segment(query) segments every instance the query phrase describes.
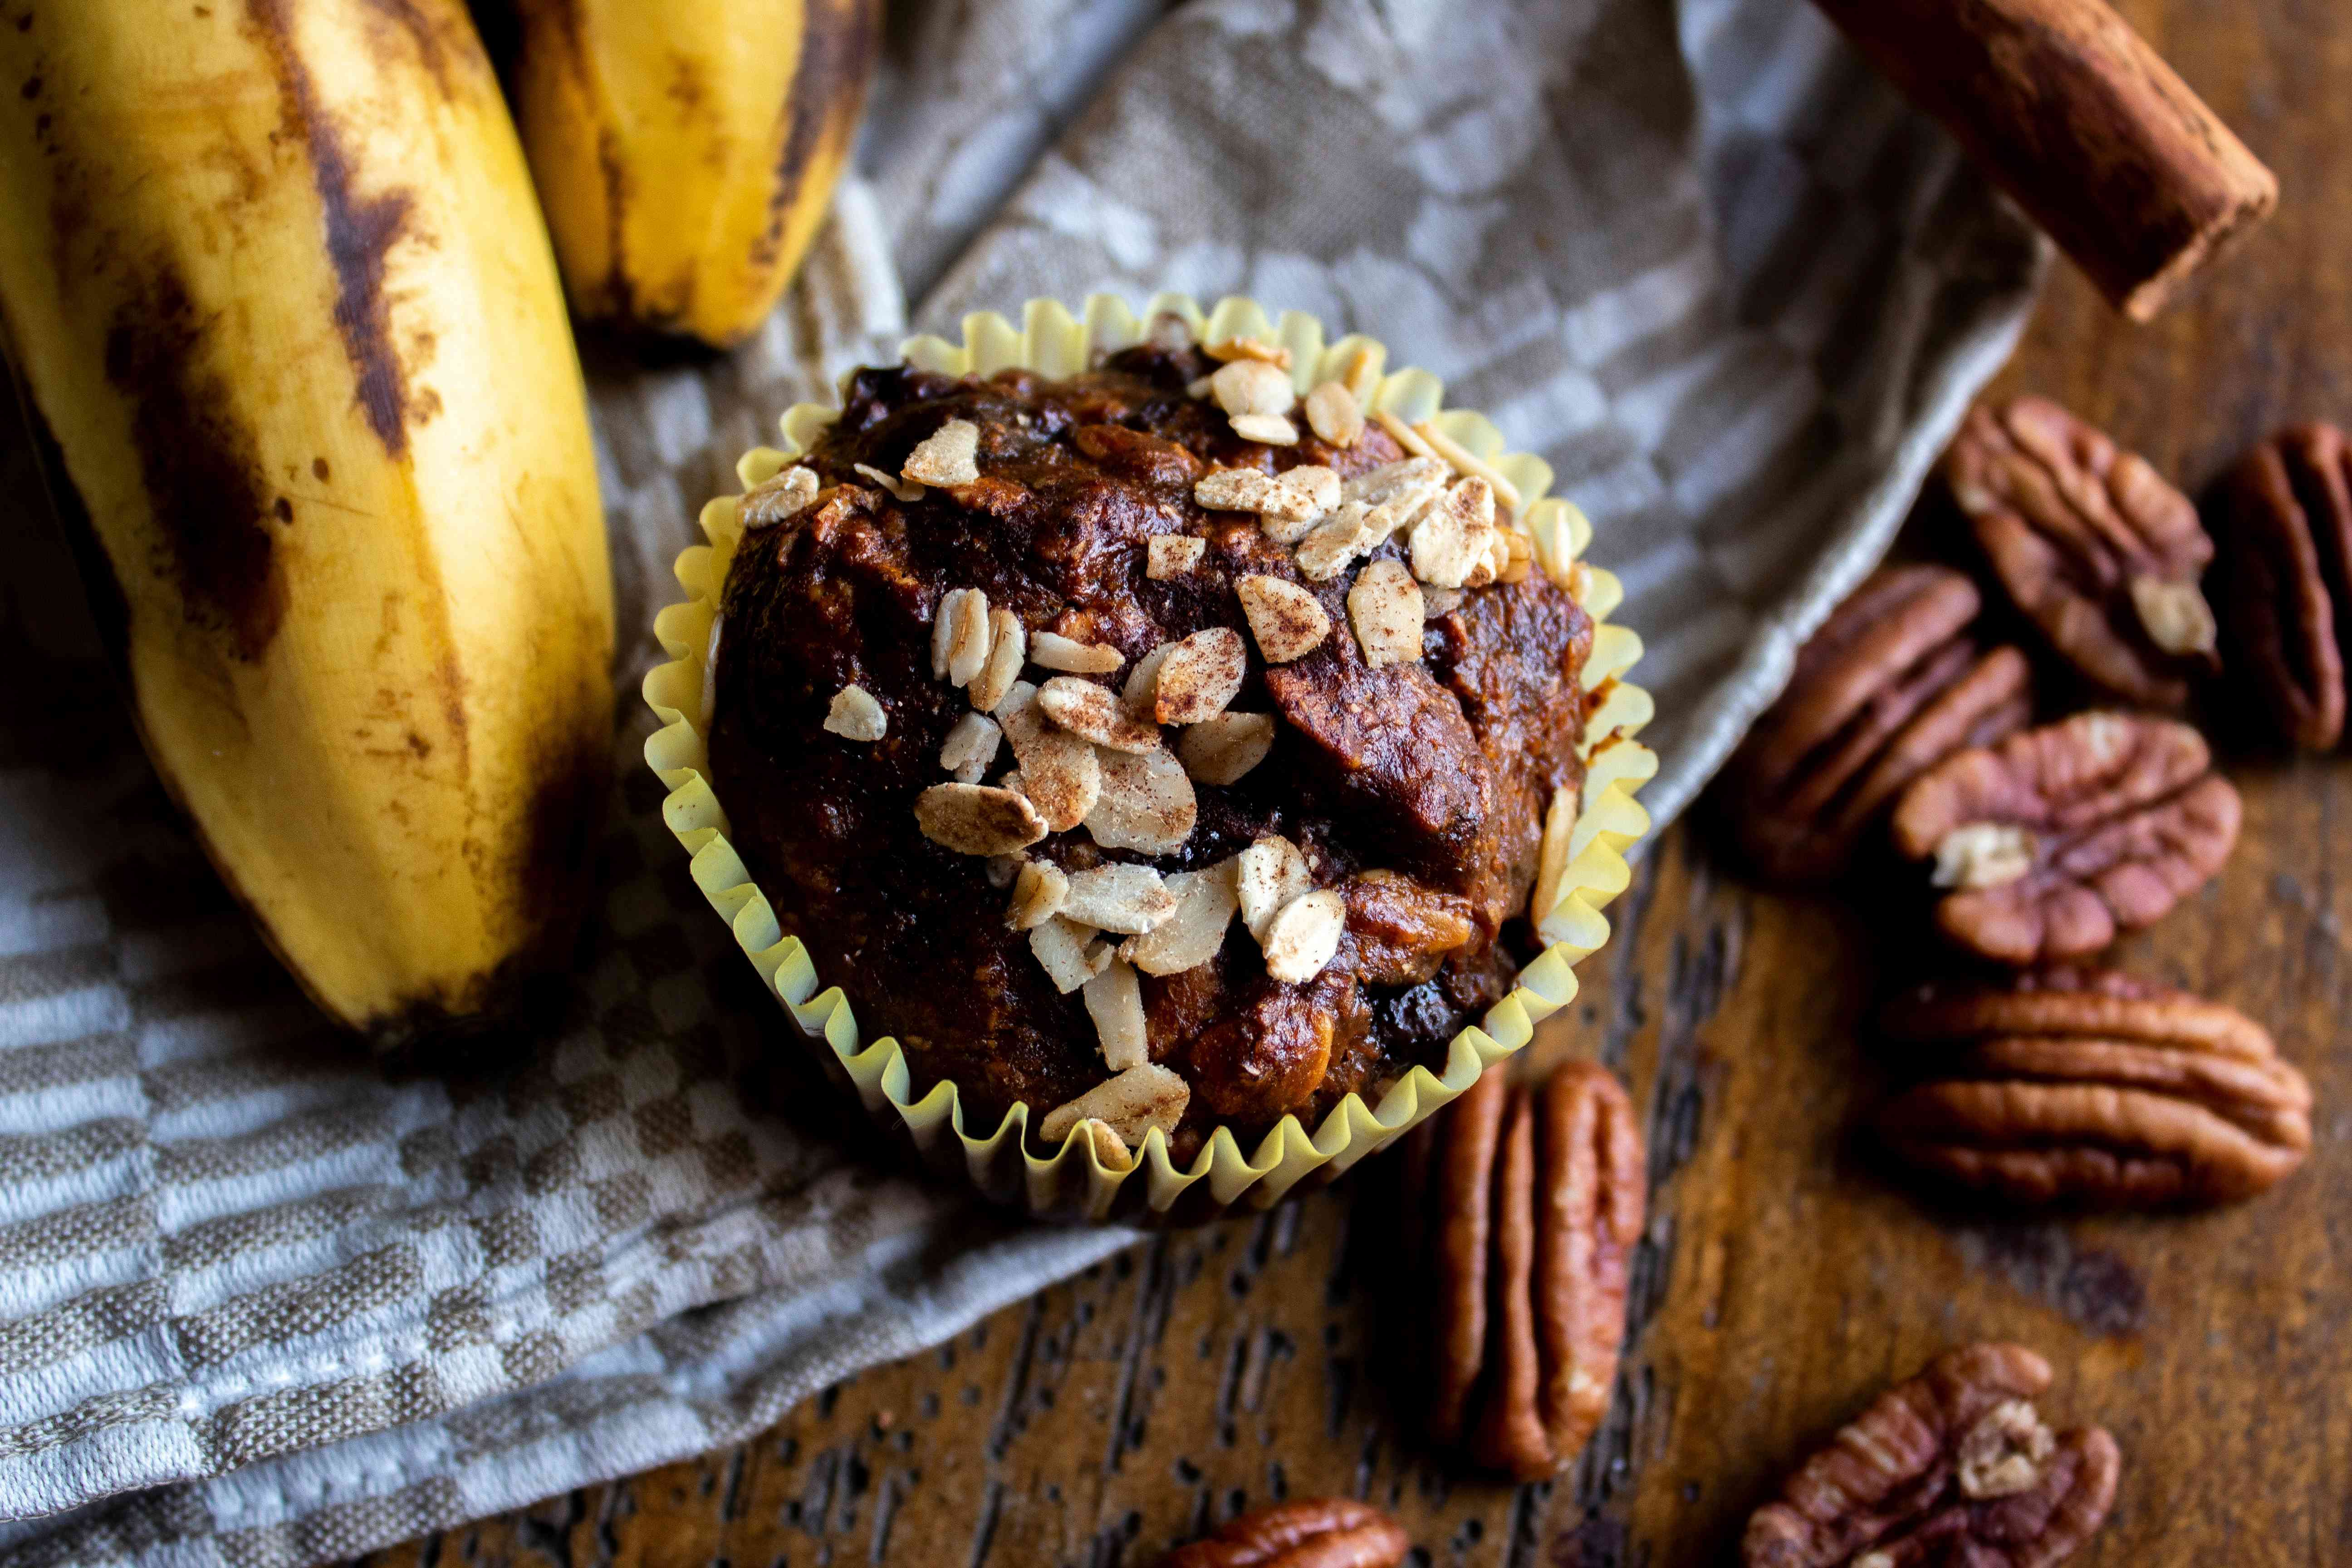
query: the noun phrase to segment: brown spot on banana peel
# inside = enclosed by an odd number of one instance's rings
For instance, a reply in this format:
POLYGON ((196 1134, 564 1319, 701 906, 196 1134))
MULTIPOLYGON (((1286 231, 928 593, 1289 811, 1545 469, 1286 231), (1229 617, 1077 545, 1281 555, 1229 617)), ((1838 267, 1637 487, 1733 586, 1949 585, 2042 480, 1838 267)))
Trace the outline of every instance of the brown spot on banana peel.
POLYGON ((392 334, 385 276, 390 249, 409 235, 414 195, 397 186, 363 198, 357 194, 354 163, 339 128, 319 100, 307 68, 294 46, 287 0, 246 0, 248 30, 267 55, 278 79, 287 134, 301 140, 308 151, 324 219, 326 253, 338 282, 331 317, 354 375, 357 401, 373 433, 392 458, 405 456, 410 421, 422 425, 438 409, 438 400, 411 396, 392 334))
POLYGON ((770 198, 768 226, 754 244, 751 259, 761 268, 782 260, 795 266, 821 213, 800 214, 801 196, 813 174, 829 188, 837 173, 860 119, 879 47, 881 8, 878 0, 809 0, 801 54, 782 112, 786 121, 770 198))
MULTIPOLYGON (((168 561, 158 563, 175 576, 185 612, 193 620, 226 633, 235 658, 254 663, 268 648, 287 613, 288 593, 265 512, 269 501, 255 435, 230 412, 236 406, 232 391, 218 374, 203 368, 202 341, 211 323, 193 305, 184 283, 167 263, 157 263, 149 284, 126 300, 109 323, 103 368, 108 379, 131 403, 131 434, 142 482, 168 561)), ((110 565, 104 580, 122 597, 110 565)))

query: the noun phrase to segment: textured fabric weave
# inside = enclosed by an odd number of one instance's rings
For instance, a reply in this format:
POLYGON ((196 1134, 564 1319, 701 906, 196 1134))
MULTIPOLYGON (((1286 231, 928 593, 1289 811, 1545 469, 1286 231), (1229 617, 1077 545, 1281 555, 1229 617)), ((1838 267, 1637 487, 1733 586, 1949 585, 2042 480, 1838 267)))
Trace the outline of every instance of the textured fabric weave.
MULTIPOLYGON (((1796 641, 1877 555, 1940 443, 2023 323, 2042 250, 1950 151, 1858 68, 1801 0, 1221 1, 1166 12, 1144 0, 973 0, 914 7, 877 93, 860 165, 802 279, 756 342, 721 363, 665 371, 590 364, 623 629, 615 795, 599 905, 564 1026, 478 1082, 387 1079, 322 1026, 248 932, 155 784, 100 667, 58 543, 38 530, 10 530, 1 642, 19 679, 0 699, 0 1562, 301 1568, 751 1434, 830 1379, 920 1347, 1126 1243, 1121 1232, 1019 1229, 794 1123, 813 1082, 787 1067, 788 1029, 692 887, 637 753, 650 722, 634 695, 696 510, 784 408, 893 347, 907 325, 950 330, 962 311, 1093 289, 1236 291, 1374 332, 1551 463, 1598 529, 1591 556, 1625 579, 1666 769, 1645 800, 1671 816, 1783 679, 1796 641)), ((25 440, 0 444, 14 494, 34 493, 25 440)))

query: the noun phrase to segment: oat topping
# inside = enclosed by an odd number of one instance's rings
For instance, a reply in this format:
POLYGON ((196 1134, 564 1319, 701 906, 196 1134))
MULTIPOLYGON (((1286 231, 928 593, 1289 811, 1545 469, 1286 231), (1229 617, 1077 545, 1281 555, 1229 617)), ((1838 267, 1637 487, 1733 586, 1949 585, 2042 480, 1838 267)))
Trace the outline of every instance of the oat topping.
POLYGON ((1061 994, 1077 990, 1107 969, 1114 958, 1113 948, 1091 929, 1057 915, 1050 916, 1029 931, 1031 952, 1061 994))
POLYGON ((1145 1016, 1136 971, 1129 964, 1114 959, 1083 986, 1085 1005, 1096 1026, 1105 1061, 1116 1072, 1147 1065, 1149 1061, 1145 1016))
POLYGON ((1304 411, 1308 426, 1318 437, 1335 447, 1350 448, 1361 436, 1366 425, 1355 397, 1344 383, 1328 380, 1313 388, 1305 399, 1304 411))
POLYGON ((1155 709, 1160 672, 1178 644, 1171 641, 1158 644, 1134 664, 1122 688, 1120 700, 1123 710, 1133 718, 1156 720, 1155 709))
POLYGON ((1422 590, 1408 569, 1394 560, 1379 560, 1366 565, 1347 595, 1347 608, 1356 637, 1369 667, 1413 662, 1422 658, 1424 612, 1422 590))
POLYGON ((962 783, 976 784, 982 781, 997 752, 1003 735, 999 725, 982 713, 965 713, 950 730, 941 745, 940 766, 962 783))
POLYGON ((1117 648, 1102 644, 1082 642, 1051 631, 1038 631, 1031 640, 1029 658, 1042 668, 1077 674, 1110 673, 1117 670, 1124 661, 1117 648))
POLYGON ((1291 370, 1293 363, 1291 353, 1288 348, 1250 336, 1237 336, 1219 342, 1203 345, 1203 351, 1209 357, 1221 363, 1247 360, 1264 363, 1286 373, 1291 370))
POLYGON ((1516 487, 1498 470, 1444 433, 1432 419, 1416 423, 1412 429, 1424 440, 1431 450, 1461 476, 1480 478, 1487 483, 1498 505, 1507 512, 1516 516, 1524 503, 1516 487))
POLYGON ((929 787, 918 798, 914 813, 924 836, 959 853, 979 856, 1007 855, 1044 838, 1048 826, 1029 799, 1005 788, 951 782, 929 787))
POLYGON ((921 483, 898 479, 872 466, 863 463, 852 464, 855 471, 878 485, 902 503, 909 504, 922 500, 927 492, 925 486, 921 483))
POLYGON ((1555 790, 1546 814, 1538 852, 1538 871, 1527 909, 1529 921, 1540 923, 1559 903, 1561 885, 1568 867, 1574 828, 1580 808, 1580 790, 1572 786, 1555 790))
POLYGON ((986 858, 983 872, 990 887, 1000 891, 1013 887, 1023 869, 1030 863, 1027 856, 1017 851, 1009 854, 986 858))
POLYGON ((1411 455, 1434 461, 1442 461, 1429 444, 1416 430, 1390 411, 1384 409, 1376 411, 1371 417, 1411 455))
POLYGON ((933 617, 930 667, 933 678, 944 680, 949 679, 950 665, 960 634, 966 624, 966 603, 977 598, 979 620, 984 626, 989 616, 985 595, 971 588, 950 588, 941 595, 933 617))
POLYGON ((1148 932, 1130 939, 1119 948, 1119 956, 1145 973, 1165 975, 1191 969, 1213 958, 1223 945, 1226 929, 1238 910, 1238 857, 1232 857, 1201 871, 1172 873, 1165 879, 1165 888, 1177 900, 1172 915, 1148 932))
POLYGON ((1508 585, 1524 582, 1533 569, 1535 557, 1532 539, 1514 527, 1500 527, 1496 534, 1504 548, 1504 563, 1497 572, 1497 580, 1508 585))
POLYGON ((881 741, 887 731, 887 715, 877 700, 860 686, 852 684, 843 688, 831 700, 823 729, 849 740, 868 742, 881 741))
POLYGON ((1272 714, 1226 711, 1190 727, 1178 741, 1177 752, 1186 773, 1199 783, 1230 786, 1245 775, 1269 754, 1276 734, 1276 721, 1272 714))
POLYGON ((1066 831, 1079 825, 1096 806, 1103 780, 1097 753, 1093 744, 1050 721, 1038 704, 1038 687, 1017 681, 995 713, 1020 766, 1020 790, 1054 831, 1066 831))
POLYGON ((1038 691, 1037 705, 1053 722, 1098 746, 1127 752, 1144 752, 1158 749, 1162 742, 1156 723, 1129 714, 1110 689, 1075 676, 1055 676, 1045 682, 1038 691))
POLYGON ((1047 860, 1028 860, 1020 865, 1007 912, 1007 928, 1016 931, 1033 930, 1061 912, 1069 892, 1069 879, 1060 868, 1047 860))
POLYGON ((951 592, 942 599, 939 630, 935 628, 933 652, 935 668, 940 663, 940 633, 946 634, 945 678, 952 686, 968 687, 985 668, 991 649, 992 635, 990 606, 984 592, 975 588, 951 592))
POLYGON ((1061 912, 1068 919, 1105 931, 1131 935, 1146 934, 1175 914, 1179 900, 1153 868, 1126 863, 1115 863, 1066 875, 1066 898, 1061 912))
POLYGON ((1406 525, 1421 507, 1443 494, 1451 478, 1444 464, 1432 457, 1411 457, 1373 468, 1349 480, 1342 486, 1341 499, 1381 509, 1391 528, 1406 525))
POLYGON ((1303 465, 1285 470, 1273 478, 1266 495, 1259 509, 1267 519, 1311 523, 1340 503, 1345 489, 1338 473, 1326 465, 1303 465))
POLYGON ((1195 482, 1193 492, 1195 502, 1206 510, 1260 510, 1272 496, 1274 480, 1259 469, 1236 468, 1213 470, 1195 482))
POLYGON ((1153 717, 1160 724, 1189 725, 1200 723, 1219 715, 1239 692, 1247 670, 1246 649, 1240 634, 1229 628, 1214 627, 1197 632, 1168 647, 1153 687, 1153 717))
POLYGON ((1237 906, 1246 927, 1263 944, 1274 918, 1286 904, 1312 889, 1311 872, 1302 852, 1291 840, 1279 835, 1258 838, 1237 858, 1237 906))
POLYGON ((1298 546, 1295 560, 1301 573, 1311 581, 1321 582, 1335 577, 1358 557, 1376 547, 1387 538, 1386 531, 1376 524, 1374 510, 1360 501, 1347 501, 1308 532, 1298 546))
POLYGON ((1250 574, 1238 580, 1236 593, 1262 656, 1271 664, 1287 663, 1301 658, 1321 644, 1330 628, 1328 616, 1312 595, 1288 581, 1265 574, 1250 574))
POLYGON ((820 488, 814 470, 797 466, 783 470, 749 491, 738 503, 738 521, 747 531, 765 528, 793 518, 813 502, 820 488))
POLYGON ((978 426, 967 419, 950 419, 915 447, 901 468, 905 479, 923 484, 948 487, 972 483, 981 477, 976 464, 978 426))
POLYGON ((1304 983, 1320 973, 1335 954, 1347 920, 1344 902, 1337 892, 1327 889, 1305 893, 1286 904, 1269 923, 1262 939, 1266 973, 1276 980, 1291 984, 1304 983))
POLYGON ((1486 563, 1494 531, 1494 497, 1485 480, 1472 476, 1458 482, 1412 526, 1408 538, 1414 577, 1432 585, 1447 588, 1462 588, 1486 563))
POLYGON ((1360 407, 1369 407, 1382 378, 1386 352, 1384 346, 1370 341, 1360 341, 1350 353, 1338 378, 1353 397, 1360 407))
POLYGON ((1129 1149, 1139 1147, 1151 1129, 1172 1133, 1189 1105, 1191 1088, 1180 1075, 1166 1067, 1147 1063, 1126 1069, 1045 1115, 1038 1131, 1047 1144, 1057 1144, 1081 1121, 1091 1121, 1108 1129, 1129 1149))
POLYGON ((1126 849, 1151 855, 1171 854, 1181 848, 1197 821, 1197 801, 1191 780, 1173 754, 1163 746, 1148 752, 1136 753, 1108 750, 1099 751, 1100 794, 1083 823, 1097 844, 1107 849, 1126 849))
POLYGON ((1211 375, 1211 390, 1220 408, 1230 416, 1282 416, 1290 409, 1297 398, 1287 373, 1262 361, 1243 359, 1227 363, 1211 375))
POLYGON ((1296 426, 1285 416, 1274 414, 1242 414, 1233 416, 1229 422, 1234 433, 1244 439, 1270 446, 1290 446, 1297 443, 1299 437, 1296 426))
POLYGON ((1206 541, 1199 537, 1178 535, 1154 535, 1147 541, 1146 577, 1154 581, 1167 581, 1187 574, 1200 563, 1205 552, 1206 541))
POLYGON ((994 713, 1018 679, 1027 654, 1027 636, 1024 625, 1014 612, 1001 606, 991 610, 989 616, 990 643, 988 658, 979 675, 966 688, 972 708, 982 713, 994 713))

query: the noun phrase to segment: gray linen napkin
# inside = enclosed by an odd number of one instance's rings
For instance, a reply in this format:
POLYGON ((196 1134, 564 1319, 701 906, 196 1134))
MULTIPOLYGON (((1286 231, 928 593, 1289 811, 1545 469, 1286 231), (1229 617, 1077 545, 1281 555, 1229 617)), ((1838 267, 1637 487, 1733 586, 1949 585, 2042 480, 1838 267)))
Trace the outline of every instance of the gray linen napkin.
MULTIPOLYGON (((1161 16, 1151 0, 912 0, 894 35, 860 165, 803 278, 757 342, 722 363, 656 372, 591 363, 624 631, 615 808, 602 898, 562 1029, 482 1082, 386 1079, 322 1028, 247 931, 155 784, 103 679, 54 539, 12 530, 0 643, 17 679, 0 698, 0 1563, 301 1568, 749 1436, 830 1379, 921 1347, 1127 1243, 1126 1233, 1013 1226, 795 1125, 805 1081, 773 1064, 796 1047, 688 881, 637 753, 649 723, 634 695, 694 511, 785 406, 895 345, 913 291, 918 326, 1097 287, 1238 291, 1376 332, 1552 464, 1598 527, 1591 557, 1625 578, 1666 768, 1645 798, 1663 820, 1680 807, 1781 680, 1795 644, 1883 549, 1931 456, 2023 324, 2042 250, 1949 150, 1862 72, 1801 0, 1217 0, 1161 16)), ((32 494, 21 432, 11 432, 0 477, 32 494)))

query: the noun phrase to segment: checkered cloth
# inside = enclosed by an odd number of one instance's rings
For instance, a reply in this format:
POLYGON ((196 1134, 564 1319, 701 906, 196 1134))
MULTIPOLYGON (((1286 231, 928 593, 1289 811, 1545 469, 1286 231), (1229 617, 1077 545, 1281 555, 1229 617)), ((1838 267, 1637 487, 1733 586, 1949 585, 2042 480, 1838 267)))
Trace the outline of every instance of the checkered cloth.
MULTIPOLYGON (((2021 326, 2042 254, 2030 234, 1792 0, 1202 0, 1164 17, 1154 0, 963 0, 919 6, 880 86, 860 168, 793 293, 751 346, 703 368, 591 372, 624 632, 615 795, 598 912, 564 1024, 476 1080, 386 1077, 321 1025, 258 945, 161 793, 101 671, 60 544, 45 530, 7 530, 0 726, 0 1563, 302 1568, 742 1437, 830 1379, 920 1347, 1126 1243, 1119 1231, 1026 1230, 869 1161, 794 1114, 828 1102, 660 826, 635 688, 695 511, 791 401, 824 395, 848 365, 890 353, 915 296, 918 326, 1098 287, 1242 292, 1375 332, 1551 462, 1598 527, 1591 555, 1624 576, 1667 767, 1646 800, 1671 816, 1783 678, 1794 644, 1876 555, 1944 436, 2021 326)), ((0 481, 34 493, 25 439, 0 440, 0 481)))

